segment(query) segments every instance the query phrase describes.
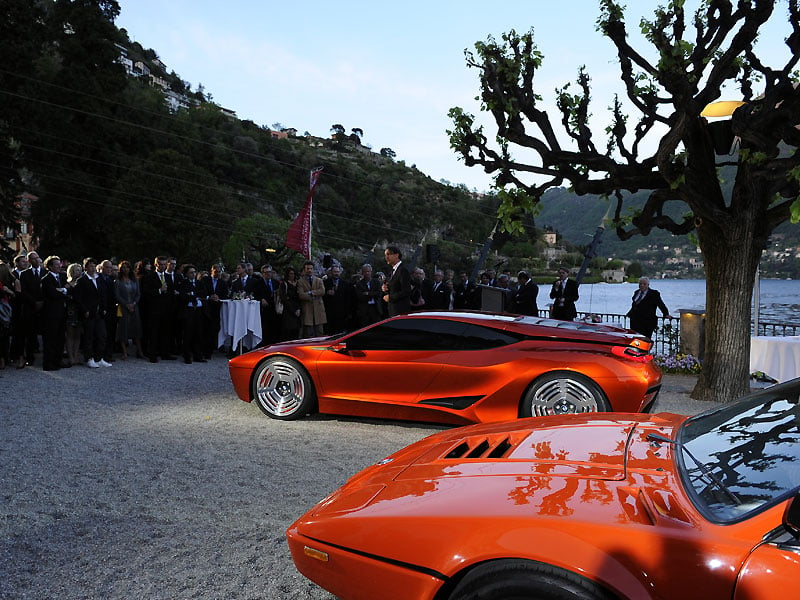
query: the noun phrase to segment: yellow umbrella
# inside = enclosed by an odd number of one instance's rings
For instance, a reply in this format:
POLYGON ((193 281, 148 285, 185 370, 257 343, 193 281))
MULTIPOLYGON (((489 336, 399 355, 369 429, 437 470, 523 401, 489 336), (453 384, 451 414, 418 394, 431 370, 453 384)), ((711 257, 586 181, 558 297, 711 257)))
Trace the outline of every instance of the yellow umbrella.
POLYGON ((722 117, 731 116, 734 111, 746 102, 740 101, 719 101, 717 102, 711 103, 706 106, 701 113, 701 116, 706 117, 722 117))

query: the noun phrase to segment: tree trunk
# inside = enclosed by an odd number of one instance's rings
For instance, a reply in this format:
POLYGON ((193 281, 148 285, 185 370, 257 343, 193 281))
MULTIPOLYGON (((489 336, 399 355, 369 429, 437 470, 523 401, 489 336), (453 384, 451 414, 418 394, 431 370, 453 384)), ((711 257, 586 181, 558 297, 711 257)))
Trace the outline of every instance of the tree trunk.
MULTIPOLYGON (((752 294, 757 267, 768 235, 762 230, 765 220, 758 208, 764 205, 752 196, 744 205, 743 213, 721 223, 698 220, 697 233, 705 264, 706 286, 706 314, 703 370, 690 397, 699 400, 731 402, 749 393, 749 366, 752 294)), ((734 190, 734 204, 742 208, 742 203, 736 203, 734 190)))

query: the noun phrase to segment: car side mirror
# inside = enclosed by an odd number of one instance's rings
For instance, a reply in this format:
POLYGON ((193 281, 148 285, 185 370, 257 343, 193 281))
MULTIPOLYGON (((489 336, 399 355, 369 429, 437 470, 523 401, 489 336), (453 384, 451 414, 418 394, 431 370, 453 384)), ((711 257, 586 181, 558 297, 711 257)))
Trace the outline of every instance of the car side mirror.
POLYGON ((348 350, 346 342, 338 342, 329 346, 329 350, 331 350, 338 353, 347 354, 348 350))
POLYGON ((796 538, 800 538, 800 492, 794 496, 794 497, 785 510, 783 518, 783 526, 796 538))

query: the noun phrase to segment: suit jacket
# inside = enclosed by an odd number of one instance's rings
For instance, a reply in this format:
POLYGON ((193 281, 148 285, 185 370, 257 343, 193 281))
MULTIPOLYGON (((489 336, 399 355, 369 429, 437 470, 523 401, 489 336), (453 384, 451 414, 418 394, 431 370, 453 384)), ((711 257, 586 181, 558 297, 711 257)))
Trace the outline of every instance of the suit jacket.
POLYGON ((91 318, 100 316, 102 318, 106 316, 108 309, 108 299, 109 295, 113 295, 113 290, 109 288, 101 276, 97 275, 96 286, 89 277, 84 273, 76 282, 73 294, 75 300, 80 314, 82 318, 91 318))
POLYGON ((248 295, 253 296, 255 292, 256 285, 258 283, 255 276, 248 276, 243 284, 242 279, 236 279, 231 285, 231 294, 236 293, 244 293, 248 295))
POLYGON ((313 276, 310 282, 308 276, 303 275, 299 277, 297 284, 297 289, 299 298, 301 305, 301 316, 303 325, 307 326, 324 324, 328 323, 323 299, 325 292, 324 284, 321 278, 313 276), (308 293, 313 290, 313 296, 308 293))
POLYGON ((49 271, 40 266, 40 276, 36 275, 33 268, 29 267, 21 272, 19 277, 21 285, 22 304, 26 313, 31 314, 41 308, 41 303, 43 299, 41 288, 41 277, 49 271))
POLYGON ((553 284, 550 294, 550 298, 555 300, 552 310, 552 317, 555 319, 568 320, 573 320, 577 315, 575 303, 579 298, 577 283, 573 280, 568 278, 564 286, 561 285, 561 279, 556 280, 553 284))
POLYGON ((183 277, 176 283, 176 290, 178 293, 178 307, 179 311, 202 309, 205 305, 205 288, 200 282, 187 278, 183 277))
POLYGON ((394 270, 387 283, 388 287, 388 312, 390 317, 396 315, 405 314, 409 312, 411 308, 410 302, 412 287, 410 274, 407 268, 401 263, 394 270))
POLYGON ((437 284, 435 281, 432 283, 430 304, 429 308, 436 310, 446 310, 449 308, 450 300, 450 296, 447 284, 444 280, 437 284))
POLYGON ((523 315, 538 316, 537 298, 538 294, 538 287, 531 278, 525 284, 519 286, 513 296, 512 312, 523 315))
POLYGON ((478 293, 476 284, 470 280, 465 281, 467 282, 461 282, 455 285, 454 290, 453 305, 454 309, 464 309, 479 308, 480 302, 480 297, 478 293))
POLYGON ((44 303, 41 314, 43 320, 59 320, 66 319, 66 306, 67 294, 60 292, 57 288, 66 288, 66 275, 62 273, 57 274, 58 281, 52 272, 48 271, 41 279, 41 289, 44 303))
MULTIPOLYGON (((220 301, 222 300, 228 299, 230 294, 230 286, 229 282, 218 279, 216 281, 216 286, 211 276, 207 276, 200 281, 203 291, 204 297, 211 302, 216 302, 208 298, 216 293, 220 301)), ((216 301, 217 305, 219 301, 216 301)))
POLYGON ((153 270, 145 273, 140 282, 140 287, 143 300, 146 302, 148 314, 159 314, 163 313, 171 308, 174 295, 174 285, 172 279, 165 275, 165 288, 163 291, 160 278, 157 271, 153 270))
POLYGON ((660 309, 665 317, 669 313, 668 309, 664 303, 658 291, 649 288, 643 298, 637 302, 638 290, 633 294, 631 308, 626 315, 630 318, 631 329, 650 337, 657 326, 658 321, 655 310, 660 309))

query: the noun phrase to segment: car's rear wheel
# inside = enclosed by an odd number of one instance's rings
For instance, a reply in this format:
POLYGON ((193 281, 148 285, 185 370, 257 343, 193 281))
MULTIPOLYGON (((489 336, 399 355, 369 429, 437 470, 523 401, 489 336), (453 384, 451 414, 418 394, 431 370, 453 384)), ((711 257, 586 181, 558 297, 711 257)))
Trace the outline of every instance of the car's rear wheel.
POLYGON ((550 372, 540 377, 534 381, 524 396, 520 412, 522 417, 554 415, 574 413, 601 412, 610 410, 609 403, 599 386, 589 378, 577 373, 569 372, 550 372))
POLYGON ((312 382, 306 370, 297 362, 291 359, 283 357, 271 357, 257 366, 254 373, 252 387, 253 396, 259 408, 269 417, 282 420, 291 420, 301 418, 313 410, 316 400, 316 396, 312 382))
POLYGON ((597 584, 574 573, 542 563, 516 559, 510 560, 495 561, 478 566, 467 574, 454 589, 448 600, 610 600, 614 597, 597 584))

